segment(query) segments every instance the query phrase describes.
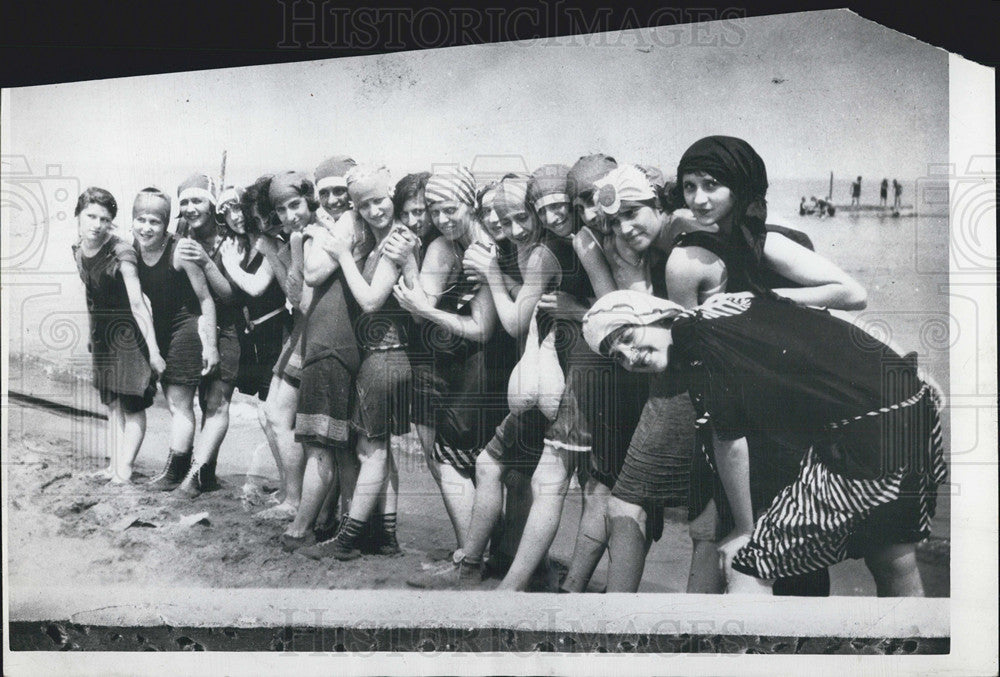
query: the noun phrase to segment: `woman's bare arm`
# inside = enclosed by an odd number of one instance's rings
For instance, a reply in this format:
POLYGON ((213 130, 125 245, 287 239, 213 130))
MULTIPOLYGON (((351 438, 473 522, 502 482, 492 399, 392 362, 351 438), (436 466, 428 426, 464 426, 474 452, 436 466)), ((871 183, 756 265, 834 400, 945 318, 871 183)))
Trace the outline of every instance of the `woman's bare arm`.
POLYGON ((860 284, 833 262, 784 236, 779 233, 769 232, 766 237, 763 255, 765 265, 784 277, 801 285, 801 288, 784 288, 772 290, 777 294, 803 305, 818 306, 842 310, 861 310, 867 305, 867 291, 860 284))

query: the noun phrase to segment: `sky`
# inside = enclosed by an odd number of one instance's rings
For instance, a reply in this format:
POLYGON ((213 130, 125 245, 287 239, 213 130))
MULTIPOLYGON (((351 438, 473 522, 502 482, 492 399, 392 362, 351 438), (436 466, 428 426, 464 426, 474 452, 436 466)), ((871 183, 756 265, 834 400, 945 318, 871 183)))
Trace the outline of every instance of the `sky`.
POLYGON ((261 173, 292 169, 311 170, 328 155, 345 153, 360 161, 387 165, 396 177, 442 164, 463 163, 478 171, 530 170, 549 161, 571 164, 581 155, 601 150, 621 160, 658 165, 670 176, 685 148, 703 135, 726 134, 748 139, 764 159, 771 179, 864 176, 914 179, 924 175, 928 163, 948 162, 948 53, 861 18, 845 9, 518 43, 505 43, 364 57, 74 83, 7 90, 3 118, 5 155, 22 155, 36 176, 53 164, 82 185, 105 185, 126 204, 139 188, 152 184, 174 194, 179 181, 194 171, 218 172, 223 149, 228 153, 227 182, 248 183, 261 173))

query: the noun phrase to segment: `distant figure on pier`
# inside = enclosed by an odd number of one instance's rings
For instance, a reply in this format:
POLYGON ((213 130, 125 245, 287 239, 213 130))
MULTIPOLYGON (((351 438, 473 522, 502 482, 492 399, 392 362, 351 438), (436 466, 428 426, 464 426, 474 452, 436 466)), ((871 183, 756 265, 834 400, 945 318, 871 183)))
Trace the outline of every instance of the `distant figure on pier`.
POLYGON ((903 189, 903 185, 894 178, 892 184, 893 182, 894 200, 893 209, 898 210, 901 208, 901 196, 903 189))
POLYGON ((862 177, 858 176, 856 181, 851 183, 851 207, 860 207, 860 203, 861 187, 862 177))
MULTIPOLYGON (((888 188, 888 182, 887 178, 883 178, 880 187, 880 206, 883 207, 887 206, 888 188)), ((896 183, 894 180, 894 184, 896 183)))

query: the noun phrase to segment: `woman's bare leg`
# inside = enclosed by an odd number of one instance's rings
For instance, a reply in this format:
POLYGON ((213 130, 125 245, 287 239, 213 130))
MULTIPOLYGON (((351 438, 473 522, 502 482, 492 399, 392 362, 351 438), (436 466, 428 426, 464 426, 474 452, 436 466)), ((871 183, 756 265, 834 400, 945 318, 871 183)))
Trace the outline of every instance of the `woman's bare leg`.
POLYGON ((544 560, 558 529, 570 476, 574 469, 576 460, 573 452, 546 445, 531 480, 532 504, 517 553, 507 574, 497 590, 525 590, 535 570, 544 560))
POLYGON ((609 558, 607 592, 637 592, 641 581, 649 545, 649 539, 646 533, 647 514, 644 507, 610 496, 607 505, 609 538, 608 549, 609 558))
POLYGON ((264 406, 266 425, 265 430, 270 442, 272 437, 274 441, 272 449, 276 447, 280 458, 279 467, 283 469, 283 503, 258 513, 258 517, 265 518, 270 516, 281 517, 295 513, 301 500, 305 465, 305 454, 302 445, 295 441, 294 434, 295 419, 298 396, 298 389, 276 375, 272 380, 267 399, 264 406))
POLYGON ((438 485, 456 536, 456 541, 459 549, 464 549, 465 531, 471 519, 475 497, 475 486, 470 476, 466 477, 451 465, 437 462, 433 456, 435 429, 427 425, 415 424, 428 467, 438 485))
POLYGON ((875 580, 878 597, 921 597, 925 595, 921 577, 917 564, 915 545, 911 543, 893 544, 873 548, 865 558, 865 563, 875 580))
POLYGON ((611 489, 591 477, 586 484, 583 495, 584 504, 571 563, 562 588, 570 592, 584 592, 608 544, 607 510, 611 489))
POLYGON ((308 443, 305 445, 306 457, 302 497, 297 513, 293 521, 285 533, 290 536, 300 538, 313 528, 314 524, 334 478, 334 449, 325 446, 308 443))

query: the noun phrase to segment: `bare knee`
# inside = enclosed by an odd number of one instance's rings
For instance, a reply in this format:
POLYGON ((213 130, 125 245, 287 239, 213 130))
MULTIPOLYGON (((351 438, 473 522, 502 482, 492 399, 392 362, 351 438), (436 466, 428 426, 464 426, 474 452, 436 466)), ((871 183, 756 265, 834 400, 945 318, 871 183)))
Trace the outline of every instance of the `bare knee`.
POLYGON ((561 462, 545 462, 544 456, 531 477, 531 488, 533 497, 551 496, 564 497, 568 490, 571 468, 561 462))
POLYGON ((388 437, 382 437, 372 438, 362 437, 359 441, 357 448, 357 452, 359 459, 362 463, 367 463, 371 462, 384 464, 388 462, 388 437))
POLYGON ((232 392, 230 388, 223 384, 215 384, 209 391, 205 399, 205 415, 210 417, 222 414, 227 414, 232 392))
POLYGON ((865 563, 877 582, 889 582, 903 579, 913 575, 917 572, 917 564, 914 544, 895 544, 874 549, 865 556, 865 563))
POLYGON ((479 453, 476 462, 476 474, 477 486, 481 486, 486 483, 493 484, 497 484, 501 483, 504 469, 501 463, 485 450, 479 453))
POLYGON ((275 377, 276 384, 273 382, 263 409, 267 424, 273 430, 285 431, 291 429, 294 421, 295 409, 297 402, 297 391, 289 384, 275 377))
POLYGON ((193 406, 193 393, 188 393, 180 392, 172 389, 168 391, 166 398, 171 415, 181 415, 192 420, 194 415, 193 406))
POLYGON ((645 525, 646 519, 646 512, 642 506, 624 501, 618 498, 612 496, 608 499, 607 506, 607 512, 609 519, 622 518, 627 518, 636 522, 641 525, 645 525))

